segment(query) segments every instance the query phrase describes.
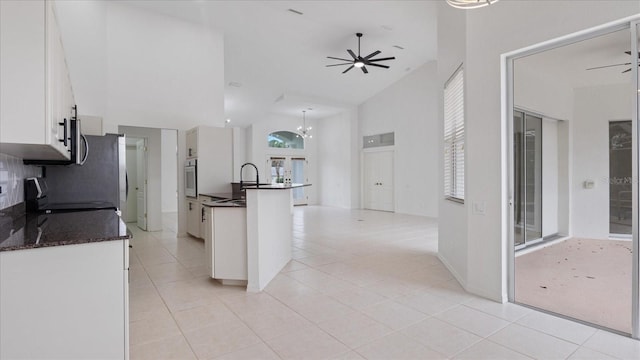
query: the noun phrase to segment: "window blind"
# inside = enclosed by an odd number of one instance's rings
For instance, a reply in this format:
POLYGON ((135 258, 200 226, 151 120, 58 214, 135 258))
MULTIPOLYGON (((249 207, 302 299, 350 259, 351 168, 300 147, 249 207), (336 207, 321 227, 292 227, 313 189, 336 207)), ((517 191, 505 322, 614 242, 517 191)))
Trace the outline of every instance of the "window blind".
POLYGON ((463 68, 461 65, 446 83, 444 90, 444 194, 446 198, 460 201, 464 201, 464 143, 465 139, 464 120, 464 79, 463 68))

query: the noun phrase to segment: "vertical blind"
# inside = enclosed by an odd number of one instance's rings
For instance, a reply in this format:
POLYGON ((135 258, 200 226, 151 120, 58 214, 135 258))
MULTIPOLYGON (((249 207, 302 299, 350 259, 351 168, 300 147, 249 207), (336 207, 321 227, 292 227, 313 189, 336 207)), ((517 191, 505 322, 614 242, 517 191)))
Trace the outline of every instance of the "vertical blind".
POLYGON ((460 66, 445 85, 444 93, 444 194, 446 198, 463 201, 464 199, 464 139, 465 135, 464 130, 464 82, 463 67, 460 66))

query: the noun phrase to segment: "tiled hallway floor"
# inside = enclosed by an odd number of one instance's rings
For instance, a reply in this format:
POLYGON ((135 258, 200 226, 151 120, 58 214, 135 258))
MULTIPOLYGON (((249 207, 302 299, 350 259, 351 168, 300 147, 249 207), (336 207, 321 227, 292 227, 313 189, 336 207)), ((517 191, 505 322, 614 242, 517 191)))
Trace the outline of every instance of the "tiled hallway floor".
POLYGON ((293 261, 276 277, 262 293, 252 294, 239 287, 224 287, 206 277, 202 239, 177 238, 172 225, 162 232, 146 233, 133 228, 130 294, 130 351, 132 359, 236 359, 517 359, 581 359, 640 358, 640 342, 540 313, 512 304, 500 304, 465 293, 437 258, 437 224, 434 219, 388 213, 309 206, 295 208, 293 261))

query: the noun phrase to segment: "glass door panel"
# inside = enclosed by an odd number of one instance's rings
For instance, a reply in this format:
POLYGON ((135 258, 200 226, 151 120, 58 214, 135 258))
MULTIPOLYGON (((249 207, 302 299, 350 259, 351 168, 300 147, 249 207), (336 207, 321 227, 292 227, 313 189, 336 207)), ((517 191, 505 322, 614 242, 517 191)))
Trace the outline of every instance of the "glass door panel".
MULTIPOLYGON (((290 163, 291 173, 292 179, 292 183, 302 184, 307 182, 305 169, 306 167, 306 159, 299 157, 297 158, 291 158, 290 163)), ((294 204, 299 205, 306 204, 307 200, 305 194, 305 188, 303 187, 293 189, 293 198, 294 204)))
POLYGON ((523 128, 524 114, 518 111, 514 111, 513 136, 513 140, 514 147, 513 151, 514 157, 514 231, 514 242, 516 247, 524 245, 524 223, 524 212, 525 208, 524 203, 524 182, 522 176, 524 174, 523 161, 524 155, 523 128))
POLYGON ((609 200, 610 230, 610 234, 629 235, 632 233, 632 121, 609 121, 609 200))
POLYGON ((514 111, 514 189, 514 225, 515 247, 526 246, 528 242, 542 239, 542 118, 519 111, 514 111))
POLYGON ((542 119, 525 113, 525 125, 524 140, 525 148, 524 152, 525 170, 524 178, 525 182, 525 223, 526 227, 525 238, 525 243, 540 239, 542 238, 542 135, 542 119))

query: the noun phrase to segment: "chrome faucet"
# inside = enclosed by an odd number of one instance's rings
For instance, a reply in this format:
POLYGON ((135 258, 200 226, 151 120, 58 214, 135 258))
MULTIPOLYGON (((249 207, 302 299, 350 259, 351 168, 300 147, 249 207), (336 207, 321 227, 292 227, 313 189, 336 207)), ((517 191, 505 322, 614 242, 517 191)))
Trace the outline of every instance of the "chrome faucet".
POLYGON ((248 165, 249 165, 253 166, 256 172, 256 187, 259 187, 259 178, 258 169, 256 165, 252 163, 246 163, 242 165, 240 169, 240 188, 242 192, 243 186, 243 178, 242 176, 243 172, 243 168, 248 165))

